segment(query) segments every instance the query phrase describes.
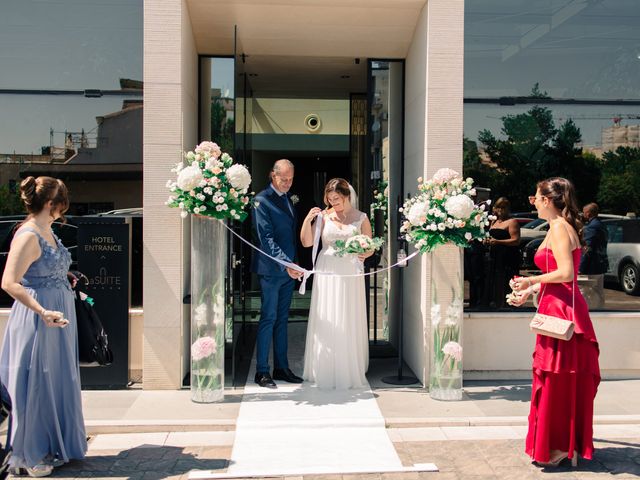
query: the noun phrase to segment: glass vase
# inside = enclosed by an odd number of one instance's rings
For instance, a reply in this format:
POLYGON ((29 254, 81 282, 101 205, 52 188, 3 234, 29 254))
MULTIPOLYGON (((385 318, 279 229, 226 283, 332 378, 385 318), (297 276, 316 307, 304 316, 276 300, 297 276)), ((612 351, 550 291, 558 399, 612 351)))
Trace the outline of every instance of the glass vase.
POLYGON ((462 332, 463 320, 464 283, 463 270, 463 249, 452 244, 447 244, 438 247, 429 254, 430 272, 431 316, 431 340, 429 393, 431 398, 439 400, 462 400, 463 363, 462 332))
POLYGON ((222 401, 224 397, 224 374, 225 286, 227 249, 226 231, 221 220, 192 214, 191 223, 191 386, 191 398, 194 403, 209 403, 222 401))

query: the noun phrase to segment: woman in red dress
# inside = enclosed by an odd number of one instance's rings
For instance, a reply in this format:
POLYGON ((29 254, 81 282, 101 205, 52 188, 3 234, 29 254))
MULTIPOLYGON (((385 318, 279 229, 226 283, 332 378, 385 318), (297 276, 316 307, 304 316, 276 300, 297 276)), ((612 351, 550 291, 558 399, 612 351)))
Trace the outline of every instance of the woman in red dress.
POLYGON ((593 405, 600 379, 598 345, 586 302, 577 286, 577 276, 581 253, 581 225, 578 219, 578 211, 574 188, 570 181, 563 178, 552 178, 538 182, 535 196, 529 197, 530 203, 536 207, 539 217, 548 220, 550 228, 534 258, 535 263, 542 271, 541 275, 517 278, 513 289, 519 296, 516 305, 522 305, 530 293, 538 291, 539 312, 573 321, 575 325, 574 336, 568 341, 537 334, 533 360, 533 379, 528 431, 526 442, 526 452, 536 463, 546 466, 556 466, 567 457, 575 467, 578 455, 590 460, 593 455, 593 405))

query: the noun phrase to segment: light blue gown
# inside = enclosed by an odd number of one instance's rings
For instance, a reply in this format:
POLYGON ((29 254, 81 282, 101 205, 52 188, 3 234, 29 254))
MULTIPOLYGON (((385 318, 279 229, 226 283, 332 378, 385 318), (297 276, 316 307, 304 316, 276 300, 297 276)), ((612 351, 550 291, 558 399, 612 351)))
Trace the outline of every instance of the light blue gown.
POLYGON ((56 236, 57 249, 53 247, 33 229, 24 226, 16 235, 22 234, 27 230, 35 233, 38 237, 42 254, 28 269, 21 283, 26 289, 45 309, 61 311, 70 322, 65 328, 47 327, 41 317, 18 301, 14 302, 10 315, 0 357, 0 378, 10 394, 13 405, 10 441, 13 451, 10 463, 11 467, 32 467, 42 462, 59 465, 72 459, 83 459, 87 449, 86 437, 81 400, 81 386, 78 360, 77 327, 73 293, 67 279, 67 273, 71 260, 71 255, 56 236))

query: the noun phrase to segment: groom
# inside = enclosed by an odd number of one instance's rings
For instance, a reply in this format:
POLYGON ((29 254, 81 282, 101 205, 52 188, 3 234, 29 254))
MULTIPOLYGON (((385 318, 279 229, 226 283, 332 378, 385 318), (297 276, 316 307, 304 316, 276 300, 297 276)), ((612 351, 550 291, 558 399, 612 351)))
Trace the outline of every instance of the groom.
MULTIPOLYGON (((300 272, 284 266, 257 252, 253 257, 252 271, 258 273, 261 289, 261 313, 258 327, 257 344, 257 364, 255 382, 262 387, 277 388, 274 380, 281 380, 292 383, 302 383, 302 379, 294 374, 289 368, 287 356, 288 340, 288 316, 295 280, 301 276, 300 272), (274 347, 274 363, 273 378, 270 374, 268 359, 272 338, 274 347)), ((260 249, 275 258, 294 263, 296 258, 296 213, 287 194, 292 185, 294 174, 294 166, 288 159, 277 160, 270 173, 271 182, 269 186, 255 197, 256 205, 253 217, 253 226, 257 234, 260 249)))

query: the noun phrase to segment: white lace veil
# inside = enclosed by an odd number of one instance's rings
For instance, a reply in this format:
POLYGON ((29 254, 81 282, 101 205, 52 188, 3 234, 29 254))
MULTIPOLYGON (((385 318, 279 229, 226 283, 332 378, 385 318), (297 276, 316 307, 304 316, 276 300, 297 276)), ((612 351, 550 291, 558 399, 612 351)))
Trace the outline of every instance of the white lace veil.
POLYGON ((350 197, 350 201, 351 205, 354 209, 358 210, 358 198, 355 190, 351 184, 349 182, 350 197))

